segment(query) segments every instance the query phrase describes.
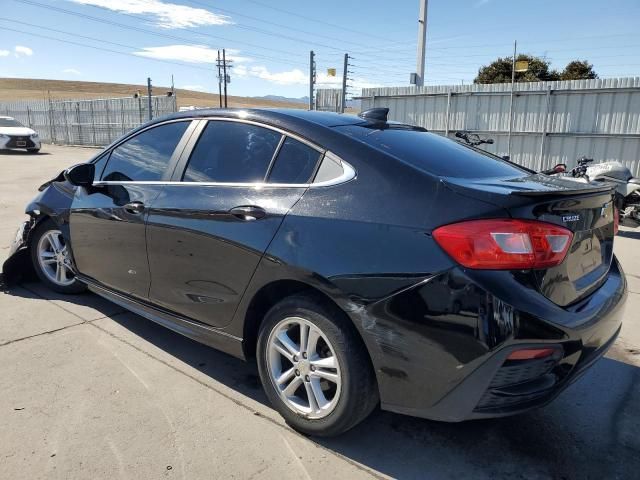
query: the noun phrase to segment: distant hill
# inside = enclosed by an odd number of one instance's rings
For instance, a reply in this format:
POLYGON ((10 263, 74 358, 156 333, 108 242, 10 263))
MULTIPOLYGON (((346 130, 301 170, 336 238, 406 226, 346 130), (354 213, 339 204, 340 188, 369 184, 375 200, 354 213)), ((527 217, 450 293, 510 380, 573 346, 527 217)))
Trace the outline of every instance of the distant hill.
POLYGON ((298 104, 308 105, 309 99, 307 96, 296 98, 287 97, 275 95, 265 95, 267 96, 251 97, 252 98, 259 99, 263 100, 281 102, 286 103, 294 103, 298 104))
MULTIPOLYGON (((107 98, 132 96, 137 90, 146 95, 146 85, 56 80, 40 79, 0 78, 0 101, 24 100, 29 99, 42 99, 50 95, 52 99, 81 98, 107 98)), ((291 99, 276 96, 256 97, 245 97, 229 95, 228 100, 228 107, 273 107, 300 108, 304 103, 304 99, 291 99)), ((215 107, 219 106, 219 98, 217 94, 181 89, 176 89, 177 106, 215 107)), ((153 86, 153 93, 157 95, 167 92, 170 88, 165 86, 153 86)))

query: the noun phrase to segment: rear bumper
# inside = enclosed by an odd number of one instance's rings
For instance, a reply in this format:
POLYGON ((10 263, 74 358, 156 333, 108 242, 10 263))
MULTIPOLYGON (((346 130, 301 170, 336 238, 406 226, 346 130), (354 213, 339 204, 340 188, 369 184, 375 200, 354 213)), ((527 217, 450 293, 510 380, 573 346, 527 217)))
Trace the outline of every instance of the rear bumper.
POLYGON ((612 345, 620 331, 627 291, 624 275, 615 259, 606 282, 589 297, 569 308, 561 308, 517 282, 509 285, 509 271, 501 278, 453 270, 375 304, 367 312, 376 319, 368 318, 362 330, 376 369, 383 409, 436 420, 453 421, 511 415, 546 404, 587 371, 612 345), (506 360, 510 353, 523 347, 559 347, 559 354, 550 361, 527 360, 521 363, 506 360), (501 292, 502 299, 497 298, 495 285, 502 285, 509 293, 501 292))

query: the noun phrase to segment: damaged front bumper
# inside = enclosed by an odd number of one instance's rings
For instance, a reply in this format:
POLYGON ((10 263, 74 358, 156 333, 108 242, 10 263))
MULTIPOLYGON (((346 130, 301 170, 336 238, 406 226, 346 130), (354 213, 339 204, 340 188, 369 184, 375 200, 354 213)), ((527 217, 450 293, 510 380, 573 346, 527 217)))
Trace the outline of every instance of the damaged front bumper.
POLYGON ((28 246, 29 246, 29 236, 34 224, 34 218, 22 222, 19 226, 14 237, 9 249, 9 254, 2 267, 2 279, 4 284, 7 285, 14 283, 20 279, 24 278, 30 274, 32 270, 28 246))

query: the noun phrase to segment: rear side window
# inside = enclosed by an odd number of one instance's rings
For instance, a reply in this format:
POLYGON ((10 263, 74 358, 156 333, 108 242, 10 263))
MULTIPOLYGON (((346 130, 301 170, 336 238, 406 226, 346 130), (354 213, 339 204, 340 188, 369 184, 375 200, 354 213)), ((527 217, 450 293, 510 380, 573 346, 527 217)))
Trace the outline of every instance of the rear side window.
POLYGON ((183 177, 183 181, 188 182, 249 183, 264 181, 267 171, 282 135, 275 131, 258 126, 239 122, 219 121, 209 121, 201 135, 192 153, 183 177))
POLYGON ((174 151, 186 130, 190 122, 184 121, 165 124, 143 131, 121 144, 112 151, 102 177, 103 181, 156 181, 162 179, 174 151))
POLYGON ((287 138, 284 142, 277 156, 268 178, 268 183, 299 184, 308 183, 315 169, 320 156, 319 152, 301 142, 291 138, 287 138))
POLYGON ((445 177, 469 178, 510 177, 522 176, 527 171, 498 158, 467 147, 439 135, 403 127, 396 128, 392 127, 380 130, 361 126, 337 127, 348 135, 396 157, 428 173, 445 177))

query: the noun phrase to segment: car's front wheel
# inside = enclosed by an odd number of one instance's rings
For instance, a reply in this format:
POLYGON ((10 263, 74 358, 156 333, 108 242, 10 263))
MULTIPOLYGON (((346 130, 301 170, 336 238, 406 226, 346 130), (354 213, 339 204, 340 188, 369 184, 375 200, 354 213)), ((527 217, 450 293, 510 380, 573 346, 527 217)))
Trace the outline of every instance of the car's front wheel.
POLYGON ((353 325, 334 307, 313 296, 296 295, 285 299, 273 307, 267 314, 261 326, 258 340, 257 359, 262 384, 270 401, 291 426, 302 433, 323 436, 337 435, 351 428, 368 416, 378 402, 378 394, 374 376, 367 352, 353 325))
POLYGON ((86 290, 86 286, 76 278, 72 265, 70 250, 61 232, 55 223, 50 220, 46 220, 37 226, 32 235, 30 247, 32 263, 37 274, 41 281, 51 289, 58 292, 68 294, 79 293, 86 290))
POLYGON ((40 148, 29 148, 26 150, 30 153, 34 153, 34 154, 39 152, 40 150, 40 148))

